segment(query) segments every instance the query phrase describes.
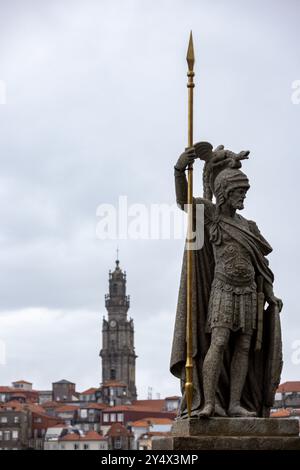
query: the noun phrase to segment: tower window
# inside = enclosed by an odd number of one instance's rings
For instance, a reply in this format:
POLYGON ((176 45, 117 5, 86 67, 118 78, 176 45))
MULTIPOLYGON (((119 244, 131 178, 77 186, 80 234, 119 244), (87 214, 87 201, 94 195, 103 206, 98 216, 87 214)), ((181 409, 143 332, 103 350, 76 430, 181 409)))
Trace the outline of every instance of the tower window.
POLYGON ((113 284, 113 293, 116 294, 118 290, 118 288, 117 284, 113 284))
POLYGON ((111 369, 110 372, 110 379, 112 380, 116 380, 116 371, 115 369, 111 369))

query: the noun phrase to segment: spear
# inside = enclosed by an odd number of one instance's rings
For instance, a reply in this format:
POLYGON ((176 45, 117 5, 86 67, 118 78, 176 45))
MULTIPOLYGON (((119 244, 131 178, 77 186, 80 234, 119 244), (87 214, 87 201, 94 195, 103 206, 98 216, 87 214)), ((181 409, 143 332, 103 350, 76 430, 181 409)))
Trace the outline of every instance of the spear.
MULTIPOLYGON (((191 417, 191 411, 193 395, 193 368, 192 355, 193 351, 192 324, 192 250, 188 248, 188 243, 191 243, 193 230, 193 210, 192 206, 193 200, 193 165, 191 162, 188 166, 188 218, 187 241, 187 313, 186 336, 187 354, 185 370, 186 374, 185 390, 187 406, 188 416, 191 417)), ((190 34, 187 56, 188 72, 187 74, 188 78, 187 89, 188 87, 188 147, 193 146, 193 89, 195 85, 193 81, 194 73, 194 52, 192 32, 190 34)))

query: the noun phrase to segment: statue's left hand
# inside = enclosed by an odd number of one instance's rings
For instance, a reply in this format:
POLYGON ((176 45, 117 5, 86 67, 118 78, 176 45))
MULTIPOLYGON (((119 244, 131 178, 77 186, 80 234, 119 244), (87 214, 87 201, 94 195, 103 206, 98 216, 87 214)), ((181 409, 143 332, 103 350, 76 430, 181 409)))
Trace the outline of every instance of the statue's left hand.
POLYGON ((274 295, 272 295, 272 296, 266 299, 269 305, 272 305, 277 306, 277 307, 280 313, 283 307, 283 303, 282 299, 278 298, 274 295))

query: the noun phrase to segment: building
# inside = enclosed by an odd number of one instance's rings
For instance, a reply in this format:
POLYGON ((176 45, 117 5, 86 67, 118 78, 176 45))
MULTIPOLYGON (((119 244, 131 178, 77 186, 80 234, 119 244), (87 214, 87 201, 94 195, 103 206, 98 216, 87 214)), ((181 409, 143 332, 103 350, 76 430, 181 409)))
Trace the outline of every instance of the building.
POLYGON ((43 409, 41 410, 37 409, 37 411, 33 405, 30 410, 31 414, 32 432, 30 441, 29 446, 32 449, 39 450, 43 450, 44 448, 45 437, 48 429, 54 426, 64 426, 64 421, 59 419, 55 417, 51 417, 46 414, 43 409))
POLYGON ((148 432, 143 434, 138 438, 137 445, 137 450, 152 450, 152 446, 153 440, 162 438, 170 436, 170 433, 166 432, 148 432))
POLYGON ((41 404, 46 403, 52 401, 52 390, 39 390, 38 393, 38 402, 41 404))
POLYGON ((72 401, 75 399, 77 400, 77 394, 75 388, 75 383, 70 382, 66 380, 61 380, 57 382, 54 382, 52 385, 53 400, 56 401, 63 401, 67 402, 72 401))
POLYGON ((114 271, 109 273, 109 292, 105 297, 105 304, 108 314, 108 319, 103 318, 102 333, 102 347, 100 354, 102 361, 102 386, 111 381, 116 381, 123 384, 127 387, 123 396, 119 397, 111 397, 111 404, 129 403, 137 398, 135 379, 136 359, 134 344, 134 324, 132 319, 127 319, 127 313, 130 306, 130 300, 128 295, 126 295, 126 272, 122 271, 119 265, 119 260, 116 260, 116 266, 114 271))
POLYGON ((90 431, 85 434, 80 433, 75 431, 71 433, 66 434, 58 439, 58 450, 79 450, 83 451, 90 450, 108 450, 108 438, 104 437, 98 433, 94 431, 90 431))
POLYGON ((169 397, 166 397, 165 399, 166 407, 166 411, 173 411, 177 412, 177 411, 179 408, 181 400, 181 397, 177 396, 173 396, 169 397))
POLYGON ((25 380, 21 380, 12 383, 12 387, 19 390, 31 391, 32 389, 32 385, 34 385, 30 382, 24 381, 25 380))
POLYGON ((125 428, 126 427, 119 423, 113 423, 110 427, 105 436, 108 438, 108 450, 132 450, 134 447, 134 437, 131 431, 125 428))
POLYGON ((285 408, 300 408, 300 381, 291 381, 280 384, 276 392, 275 398, 274 409, 285 408))
POLYGON ((102 414, 102 410, 106 408, 106 405, 98 403, 88 403, 81 406, 77 413, 76 426, 84 432, 93 431, 100 432, 101 430, 102 414))
POLYGON ((58 425, 52 426, 48 428, 45 436, 44 445, 44 450, 59 450, 59 439, 66 427, 63 423, 58 425))
POLYGON ((57 425, 48 429, 45 437, 44 450, 108 450, 108 438, 94 431, 91 431, 84 433, 76 428, 57 425))
POLYGON ((79 401, 88 402, 96 402, 98 398, 98 396, 99 388, 92 387, 84 391, 79 394, 79 401))
POLYGON ((55 411, 55 416, 59 418, 65 422, 66 424, 70 426, 74 424, 77 420, 78 414, 80 409, 79 406, 75 405, 70 405, 66 404, 56 408, 55 411))
POLYGON ((32 389, 32 384, 29 382, 23 381, 12 382, 12 386, 0 386, 0 403, 11 401, 17 401, 25 403, 34 403, 38 401, 38 392, 32 389))
POLYGON ((134 448, 137 450, 152 450, 152 438, 155 436, 169 435, 167 434, 170 433, 172 425, 174 422, 174 420, 169 418, 156 418, 151 417, 129 423, 129 426, 134 436, 134 441, 135 443, 134 448))
POLYGON ((130 404, 128 397, 128 389, 127 384, 115 380, 111 380, 106 382, 102 385, 102 402, 110 406, 114 406, 121 405, 125 403, 130 404))
POLYGON ((151 417, 152 419, 157 418, 165 418, 169 419, 173 421, 176 417, 176 413, 171 412, 159 411, 154 409, 149 406, 145 407, 142 406, 124 405, 113 407, 109 407, 102 410, 101 428, 104 434, 112 425, 116 423, 126 426, 135 421, 142 420, 146 420, 151 417))
POLYGON ((24 406, 17 402, 9 402, 0 405, 0 450, 24 450, 29 448, 29 442, 32 434, 31 413, 22 407, 24 406))

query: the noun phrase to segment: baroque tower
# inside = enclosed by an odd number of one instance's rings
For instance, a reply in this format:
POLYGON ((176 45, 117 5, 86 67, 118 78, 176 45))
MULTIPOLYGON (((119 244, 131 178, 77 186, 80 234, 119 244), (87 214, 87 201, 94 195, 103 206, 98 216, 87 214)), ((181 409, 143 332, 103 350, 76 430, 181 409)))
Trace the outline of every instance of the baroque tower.
POLYGON ((135 367, 136 357, 134 346, 134 324, 131 318, 128 321, 127 314, 130 304, 130 299, 126 292, 126 271, 123 272, 119 266, 119 261, 117 258, 114 272, 109 271, 109 293, 105 295, 105 304, 108 314, 108 319, 103 318, 102 333, 102 350, 99 352, 102 359, 102 385, 113 381, 122 383, 127 386, 127 392, 123 402, 136 400, 137 396, 135 381, 135 367))

